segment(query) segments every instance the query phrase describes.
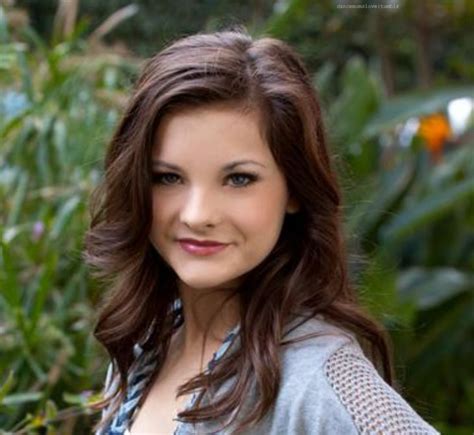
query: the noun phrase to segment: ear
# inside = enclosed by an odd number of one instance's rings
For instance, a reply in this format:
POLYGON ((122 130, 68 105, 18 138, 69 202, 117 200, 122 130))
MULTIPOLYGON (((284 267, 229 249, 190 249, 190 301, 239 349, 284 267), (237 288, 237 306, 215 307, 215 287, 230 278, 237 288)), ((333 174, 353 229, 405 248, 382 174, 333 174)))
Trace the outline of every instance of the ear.
POLYGON ((286 211, 288 213, 292 214, 296 213, 300 210, 300 206, 296 199, 292 197, 290 197, 287 204, 286 211))

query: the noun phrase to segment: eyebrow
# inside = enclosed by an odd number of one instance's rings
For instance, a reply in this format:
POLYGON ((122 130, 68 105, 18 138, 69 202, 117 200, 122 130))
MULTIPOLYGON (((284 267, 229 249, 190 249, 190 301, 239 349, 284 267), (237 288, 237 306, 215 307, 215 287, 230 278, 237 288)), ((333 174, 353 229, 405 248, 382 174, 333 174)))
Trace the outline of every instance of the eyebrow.
MULTIPOLYGON (((226 172, 233 170, 235 167, 246 164, 253 164, 258 165, 265 168, 266 166, 259 162, 252 160, 237 160, 229 163, 224 166, 222 170, 226 172)), ((170 169, 179 171, 182 170, 178 165, 173 164, 160 160, 154 160, 153 162, 153 166, 164 166, 170 169)))

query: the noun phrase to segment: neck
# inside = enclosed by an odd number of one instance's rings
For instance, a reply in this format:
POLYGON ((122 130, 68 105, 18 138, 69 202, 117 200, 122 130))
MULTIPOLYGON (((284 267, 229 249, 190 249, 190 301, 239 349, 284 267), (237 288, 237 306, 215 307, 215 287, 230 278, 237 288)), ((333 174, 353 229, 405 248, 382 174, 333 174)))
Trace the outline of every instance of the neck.
POLYGON ((239 299, 237 294, 230 298, 231 290, 223 289, 215 290, 217 289, 195 289, 181 283, 178 288, 183 307, 184 323, 181 329, 181 334, 177 339, 177 344, 183 357, 201 354, 203 350, 204 338, 206 331, 208 329, 205 346, 204 353, 206 353, 206 349, 212 349, 221 344, 225 338, 227 332, 239 322, 239 299))

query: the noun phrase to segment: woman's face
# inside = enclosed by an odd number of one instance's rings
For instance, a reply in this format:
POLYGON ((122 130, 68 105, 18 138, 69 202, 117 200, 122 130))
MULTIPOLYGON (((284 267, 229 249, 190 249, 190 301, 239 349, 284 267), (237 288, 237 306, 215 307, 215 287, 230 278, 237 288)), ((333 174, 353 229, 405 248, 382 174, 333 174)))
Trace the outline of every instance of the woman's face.
POLYGON ((153 218, 150 240, 161 256, 172 268, 182 282, 193 288, 200 289, 228 285, 263 261, 277 242, 286 212, 295 212, 296 206, 289 199, 285 180, 274 159, 267 144, 259 134, 259 117, 254 113, 245 113, 229 106, 216 105, 181 112, 165 116, 158 126, 152 153, 153 163, 153 218), (198 241, 212 241, 225 244, 217 248, 201 248, 180 241, 180 239, 194 239, 198 241))

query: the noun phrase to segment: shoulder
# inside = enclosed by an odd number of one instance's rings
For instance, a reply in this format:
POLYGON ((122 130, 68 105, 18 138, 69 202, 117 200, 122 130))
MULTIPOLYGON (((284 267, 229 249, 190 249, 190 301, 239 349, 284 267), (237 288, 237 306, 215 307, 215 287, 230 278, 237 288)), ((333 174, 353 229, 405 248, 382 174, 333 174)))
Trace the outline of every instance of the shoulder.
POLYGON ((353 333, 328 322, 321 317, 311 319, 294 329, 287 337, 292 339, 308 334, 317 333, 316 337, 289 345, 282 352, 282 382, 280 395, 290 408, 298 404, 299 411, 294 407, 295 413, 299 412, 303 427, 315 428, 320 431, 369 434, 374 433, 436 434, 438 432, 423 420, 397 392, 383 380, 370 360, 366 358, 353 333))
POLYGON ((301 317, 296 318, 287 326, 282 345, 281 356, 283 374, 290 377, 294 372, 303 373, 323 373, 325 365, 330 356, 342 346, 351 343, 357 347, 357 340, 352 332, 335 325, 325 320, 323 316, 318 316, 309 319, 301 323, 304 319, 301 317))
POLYGON ((328 358, 324 367, 324 375, 335 394, 351 416, 358 430, 363 433, 391 433, 422 434, 434 434, 439 433, 421 418, 402 397, 402 396, 383 380, 373 365, 364 355, 360 347, 348 344, 341 347, 328 358))

